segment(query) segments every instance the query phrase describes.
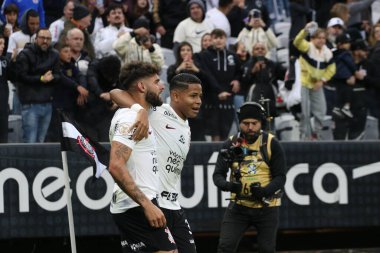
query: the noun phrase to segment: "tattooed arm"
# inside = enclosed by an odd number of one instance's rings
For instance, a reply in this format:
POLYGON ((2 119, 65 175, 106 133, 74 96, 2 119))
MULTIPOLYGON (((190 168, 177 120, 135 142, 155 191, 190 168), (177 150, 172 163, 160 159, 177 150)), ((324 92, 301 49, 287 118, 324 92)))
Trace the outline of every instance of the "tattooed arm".
POLYGON ((111 145, 111 149, 109 169, 110 172, 115 181, 124 192, 143 208, 146 217, 152 227, 164 227, 166 224, 166 220, 164 215, 160 209, 149 200, 146 196, 137 186, 130 174, 126 166, 126 162, 127 162, 131 154, 132 150, 127 146, 121 143, 116 141, 112 141, 111 145))

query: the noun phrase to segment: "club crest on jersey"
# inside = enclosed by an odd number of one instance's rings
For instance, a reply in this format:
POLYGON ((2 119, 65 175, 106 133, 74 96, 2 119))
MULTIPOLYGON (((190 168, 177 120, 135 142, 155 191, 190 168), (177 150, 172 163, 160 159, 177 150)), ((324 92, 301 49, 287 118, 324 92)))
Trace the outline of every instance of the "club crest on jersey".
POLYGON ((91 144, 90 144, 86 138, 80 135, 80 136, 77 137, 77 142, 83 151, 93 158, 95 157, 95 151, 91 144))
POLYGON ((256 171, 257 166, 254 164, 249 164, 248 167, 247 173, 250 174, 256 174, 257 170, 256 171))
POLYGON ((173 244, 175 244, 174 238, 173 237, 168 227, 167 228, 166 226, 165 231, 168 235, 168 237, 169 241, 173 244))

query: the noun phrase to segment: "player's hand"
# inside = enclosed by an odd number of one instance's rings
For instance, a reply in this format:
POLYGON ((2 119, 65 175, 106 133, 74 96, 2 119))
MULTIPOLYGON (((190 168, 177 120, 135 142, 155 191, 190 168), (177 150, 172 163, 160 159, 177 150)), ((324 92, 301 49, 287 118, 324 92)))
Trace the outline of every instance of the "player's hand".
POLYGON ((144 209, 144 213, 150 225, 155 228, 161 228, 166 226, 166 219, 163 213, 159 207, 150 202, 144 209))
POLYGON ((147 138, 149 134, 148 132, 149 128, 148 113, 145 109, 140 109, 137 114, 136 120, 135 121, 128 131, 129 133, 132 129, 136 128, 132 136, 133 140, 138 141, 142 140, 143 138, 147 138))

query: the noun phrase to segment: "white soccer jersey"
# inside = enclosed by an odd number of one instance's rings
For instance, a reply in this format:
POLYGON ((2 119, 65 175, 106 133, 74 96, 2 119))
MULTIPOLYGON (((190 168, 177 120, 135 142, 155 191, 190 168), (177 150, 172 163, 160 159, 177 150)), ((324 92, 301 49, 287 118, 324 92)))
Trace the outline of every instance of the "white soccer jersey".
POLYGON ((160 179, 159 204, 161 207, 173 210, 177 210, 181 208, 178 199, 178 191, 177 186, 181 176, 182 168, 190 147, 190 128, 187 121, 180 118, 175 112, 169 104, 163 104, 162 106, 151 109, 149 116, 149 121, 155 133, 157 144, 157 146, 160 179))
MULTIPOLYGON (((138 188, 150 199, 158 197, 159 179, 158 165, 157 161, 155 136, 151 128, 149 131, 149 137, 138 142, 132 141, 132 136, 133 132, 128 132, 129 127, 134 123, 137 113, 128 108, 119 109, 115 114, 112 120, 109 134, 110 138, 110 142, 117 141, 127 146, 132 149, 131 155, 126 164, 126 166, 131 176, 134 180, 138 188)), ((110 208, 111 213, 119 213, 124 212, 131 208, 139 205, 134 201, 115 183, 114 188, 114 192, 110 208)))

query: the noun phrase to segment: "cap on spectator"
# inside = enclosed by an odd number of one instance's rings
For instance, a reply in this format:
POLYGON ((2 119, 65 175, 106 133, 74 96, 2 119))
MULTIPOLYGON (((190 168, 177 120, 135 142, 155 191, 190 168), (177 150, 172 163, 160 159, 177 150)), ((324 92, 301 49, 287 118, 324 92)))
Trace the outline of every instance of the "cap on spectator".
POLYGON ((368 51, 369 49, 368 45, 365 40, 359 39, 361 40, 358 40, 354 41, 351 45, 351 49, 352 51, 359 50, 368 51))
POLYGON ((337 37, 335 43, 336 41, 336 45, 337 44, 351 43, 351 37, 348 33, 344 33, 342 34, 337 37))
POLYGON ((331 18, 328 22, 328 23, 327 27, 339 26, 344 27, 344 21, 341 19, 337 17, 333 17, 335 18, 331 18))
POLYGON ((258 9, 253 9, 249 11, 249 17, 256 18, 260 18, 261 16, 261 11, 258 9))
POLYGON ((142 17, 138 18, 138 19, 134 21, 133 25, 133 29, 137 29, 143 27, 149 30, 150 29, 149 25, 149 21, 144 17, 142 17))
POLYGON ((187 6, 189 10, 192 4, 198 4, 202 9, 205 14, 205 12, 206 8, 204 2, 201 0, 190 0, 187 6))
POLYGON ((79 20, 90 15, 90 13, 87 7, 86 7, 82 5, 75 5, 73 12, 73 19, 75 20, 79 20))

